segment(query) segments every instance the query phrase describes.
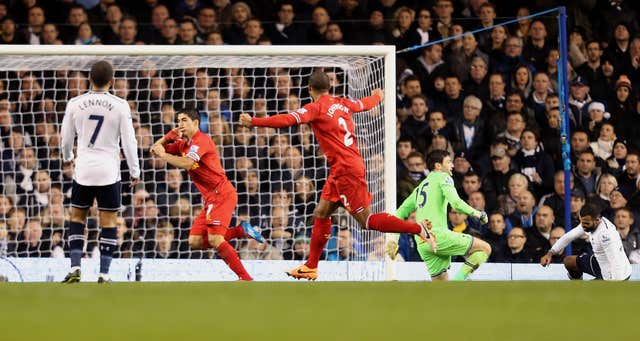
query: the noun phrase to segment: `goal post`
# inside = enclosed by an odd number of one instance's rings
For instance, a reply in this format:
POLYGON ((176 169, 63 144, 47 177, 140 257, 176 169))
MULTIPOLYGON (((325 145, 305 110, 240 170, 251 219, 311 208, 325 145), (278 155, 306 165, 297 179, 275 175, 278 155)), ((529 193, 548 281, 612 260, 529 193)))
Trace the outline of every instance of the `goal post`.
MULTIPOLYGON (((168 168, 155 162, 145 151, 146 143, 168 127, 168 122, 163 122, 166 112, 185 104, 195 103, 203 113, 208 111, 207 104, 217 101, 218 109, 225 105, 229 115, 224 128, 216 123, 219 117, 208 116, 209 129, 220 135, 220 151, 225 169, 238 189, 240 199, 252 197, 246 190, 245 179, 240 180, 234 117, 243 112, 257 114, 257 99, 244 97, 236 109, 235 91, 245 85, 234 84, 235 78, 249 79, 250 95, 266 103, 266 112, 270 115, 307 103, 311 100, 306 91, 308 77, 313 69, 321 68, 334 74, 337 86, 332 90, 335 95, 356 98, 368 96, 373 88, 382 87, 385 93, 384 103, 368 112, 354 115, 359 146, 368 170, 369 189, 374 196, 372 207, 374 211, 394 212, 396 205, 396 122, 395 46, 146 46, 4 45, 0 51, 0 100, 4 100, 12 120, 11 130, 21 130, 26 142, 23 146, 13 146, 16 159, 1 169, 3 179, 13 179, 12 185, 2 187, 3 195, 13 200, 13 213, 21 209, 25 214, 23 227, 9 226, 9 237, 15 238, 15 249, 7 254, 22 257, 49 257, 58 244, 58 253, 66 248, 59 239, 61 230, 42 225, 43 242, 47 242, 51 252, 18 252, 21 235, 37 217, 41 223, 52 221, 52 207, 48 203, 25 200, 29 193, 36 191, 40 180, 33 178, 31 187, 22 188, 17 172, 21 149, 34 148, 39 166, 34 169, 49 169, 51 183, 46 194, 55 201, 56 188, 67 189, 65 174, 58 156, 51 151, 57 147, 51 136, 58 134, 65 104, 74 90, 70 84, 86 83, 75 91, 85 91, 88 72, 92 63, 100 59, 110 61, 114 66, 116 80, 125 79, 129 100, 141 128, 136 129, 144 175, 142 179, 149 194, 138 203, 134 193, 131 206, 122 211, 127 225, 127 242, 134 245, 141 239, 148 244, 139 255, 146 257, 154 257, 153 248, 162 243, 156 234, 162 226, 154 225, 152 234, 135 232, 146 228, 149 208, 144 201, 151 196, 157 206, 160 197, 171 197, 172 193, 165 193, 170 185, 159 175, 168 173, 168 168), (290 94, 297 99, 279 98, 277 77, 283 69, 290 82, 287 86, 290 94), (197 97, 202 89, 206 94, 217 91, 217 99, 197 97), (172 94, 156 103, 154 91, 172 94), (210 82, 205 89, 199 88, 199 80, 204 77, 210 82), (166 87, 153 83, 154 78, 163 78, 166 87), (150 183, 165 181, 162 185, 146 186, 150 183), (34 211, 33 205, 41 206, 34 211)), ((178 257, 192 258, 192 252, 185 248, 183 220, 192 218, 183 212, 197 213, 198 192, 189 187, 180 187, 176 198, 188 197, 191 207, 181 206, 179 200, 166 201, 166 210, 157 207, 156 218, 172 222, 178 257)), ((355 221, 343 213, 335 225, 349 228, 358 247, 361 260, 383 260, 383 248, 373 240, 381 236, 376 231, 360 231, 355 221)), ((290 144, 301 150, 304 167, 312 167, 316 185, 322 184, 329 172, 321 154, 308 155, 298 129, 282 129, 278 135, 288 135, 290 144)), ((287 172, 288 162, 283 162, 282 169, 269 169, 270 157, 258 150, 252 157, 256 163, 252 167, 259 175, 259 185, 262 190, 277 180, 276 172, 287 172)), ((293 210, 288 215, 306 223, 309 232, 312 213, 305 212, 302 217, 295 217, 295 179, 286 179, 290 185, 283 184, 290 192, 293 210)), ((260 215, 256 220, 261 227, 270 228, 270 199, 258 203, 260 215)), ((239 202, 237 214, 246 215, 242 208, 255 209, 249 202, 239 202)), ((288 238, 291 248, 297 237, 296 232, 288 238)), ((254 143, 259 140, 255 129, 251 137, 254 143)), ((320 186, 315 186, 315 196, 319 198, 320 186)), ((68 209, 68 197, 64 197, 64 205, 68 209)), ((187 175, 183 174, 183 182, 188 183, 187 175)), ((90 230, 89 239, 97 237, 90 230)), ((235 244, 241 249, 246 242, 235 244)), ((276 247, 282 246, 282 242, 275 242, 276 247)))

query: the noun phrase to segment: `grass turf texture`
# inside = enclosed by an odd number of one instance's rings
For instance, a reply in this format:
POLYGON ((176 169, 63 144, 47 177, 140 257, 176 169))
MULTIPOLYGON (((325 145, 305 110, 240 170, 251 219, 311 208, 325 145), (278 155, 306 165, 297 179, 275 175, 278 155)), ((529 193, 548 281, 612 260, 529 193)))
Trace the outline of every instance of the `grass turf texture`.
POLYGON ((605 283, 601 281, 575 282, 464 282, 460 283, 398 282, 310 282, 282 283, 266 282, 242 283, 238 282, 192 283, 127 283, 66 285, 49 283, 0 285, 0 340, 6 340, 247 340, 409 340, 413 339, 446 340, 629 340, 637 338, 637 313, 640 306, 640 282, 605 283))

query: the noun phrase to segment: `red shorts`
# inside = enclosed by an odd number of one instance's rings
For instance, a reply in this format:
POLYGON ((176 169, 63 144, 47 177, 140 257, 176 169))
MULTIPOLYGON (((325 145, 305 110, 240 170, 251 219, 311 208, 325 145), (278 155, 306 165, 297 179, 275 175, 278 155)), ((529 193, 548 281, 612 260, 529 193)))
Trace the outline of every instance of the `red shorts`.
POLYGON ((193 222, 190 231, 190 236, 194 235, 203 237, 203 248, 209 248, 208 235, 225 235, 231 221, 238 199, 237 193, 232 184, 228 182, 222 186, 221 191, 213 195, 209 196, 205 202, 203 209, 193 222))
POLYGON ((368 190, 368 186, 364 176, 360 175, 345 174, 335 177, 331 175, 328 178, 323 188, 321 198, 333 202, 341 202, 347 211, 352 214, 356 214, 369 207, 372 197, 368 190))

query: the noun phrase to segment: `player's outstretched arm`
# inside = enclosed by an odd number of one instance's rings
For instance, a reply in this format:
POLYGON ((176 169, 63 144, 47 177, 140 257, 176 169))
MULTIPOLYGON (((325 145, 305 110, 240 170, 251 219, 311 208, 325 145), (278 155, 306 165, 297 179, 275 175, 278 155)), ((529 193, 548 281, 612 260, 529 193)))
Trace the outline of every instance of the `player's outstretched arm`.
POLYGON ((472 216, 481 220, 486 220, 486 213, 478 210, 472 207, 459 197, 452 178, 447 176, 441 185, 441 189, 446 199, 450 204, 452 208, 459 212, 472 216))
MULTIPOLYGON (((581 225, 579 225, 574 228, 565 234, 559 239, 555 243, 543 258, 550 254, 552 256, 560 253, 560 251, 564 249, 568 244, 577 239, 587 234, 585 232, 581 225)), ((542 263, 544 259, 541 259, 541 265, 545 266, 547 265, 542 263)), ((550 263, 550 257, 548 257, 548 258, 550 263)))
POLYGON ((274 116, 268 117, 252 117, 245 113, 241 114, 239 120, 239 124, 244 126, 251 127, 256 126, 261 127, 265 127, 280 128, 292 126, 296 124, 303 123, 300 118, 300 114, 296 112, 280 114, 274 116))
POLYGON ((364 111, 368 111, 374 107, 384 99, 384 92, 379 88, 375 88, 377 89, 372 90, 371 95, 367 97, 362 98, 358 100, 348 100, 343 102, 348 106, 352 113, 355 113, 364 111))

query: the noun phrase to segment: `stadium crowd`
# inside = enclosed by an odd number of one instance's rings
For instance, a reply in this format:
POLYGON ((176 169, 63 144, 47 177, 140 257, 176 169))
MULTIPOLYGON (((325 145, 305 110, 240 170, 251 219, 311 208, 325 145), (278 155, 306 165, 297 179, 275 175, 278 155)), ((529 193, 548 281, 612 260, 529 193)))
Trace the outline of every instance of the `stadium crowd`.
MULTIPOLYGON (((564 198, 557 75, 557 20, 555 16, 524 20, 397 55, 397 200, 399 205, 426 176, 425 155, 436 149, 448 150, 454 158, 454 179, 459 192, 474 208, 491 212, 488 225, 454 211, 449 212, 450 229, 483 237, 493 248, 491 262, 537 262, 564 232, 564 198)), ((270 128, 249 129, 235 124, 241 112, 262 116, 298 109, 310 99, 304 85, 309 71, 300 68, 278 69, 156 69, 152 63, 139 72, 117 72, 112 92, 130 102, 143 164, 143 184, 125 197, 123 214, 118 223, 118 257, 196 258, 212 256, 207 252, 189 251, 187 240, 191 219, 199 213, 200 199, 182 170, 167 168, 165 162, 148 154, 151 143, 174 125, 176 109, 193 104, 201 111, 201 129, 211 134, 221 153, 226 171, 239 192, 238 217, 259 226, 268 242, 242 241, 236 244, 242 259, 304 259, 308 252, 312 215, 328 169, 308 125, 278 133, 270 128)), ((401 49, 472 31, 564 3, 560 1, 505 1, 467 0, 349 0, 241 1, 217 0, 136 1, 96 0, 70 1, 0 0, 0 44, 123 44, 211 45, 234 44, 391 44, 401 49)), ((580 1, 569 7, 570 117, 572 227, 578 225, 578 213, 587 200, 597 200, 619 231, 631 262, 640 264, 640 103, 637 99, 640 88, 640 1, 580 1)), ((87 72, 75 70, 39 71, 0 71, 0 122, 2 177, 0 200, 0 256, 57 257, 66 254, 65 227, 68 222, 72 167, 61 163, 58 136, 66 101, 88 90, 87 72)), ((376 259, 381 253, 364 254, 358 234, 338 219, 325 259, 338 260, 376 259)), ((400 253, 406 261, 420 261, 412 236, 402 236, 400 253)), ((97 227, 95 215, 89 220, 87 255, 96 252, 97 227)), ((344 94, 344 74, 334 69, 330 73, 334 94, 344 94)), ((369 172, 380 172, 383 155, 375 155, 369 164, 369 172)), ((573 254, 588 250, 589 243, 584 240, 572 244, 573 254)), ((377 251, 383 249, 383 239, 374 240, 377 251)), ((123 187, 129 180, 123 171, 123 187)))

